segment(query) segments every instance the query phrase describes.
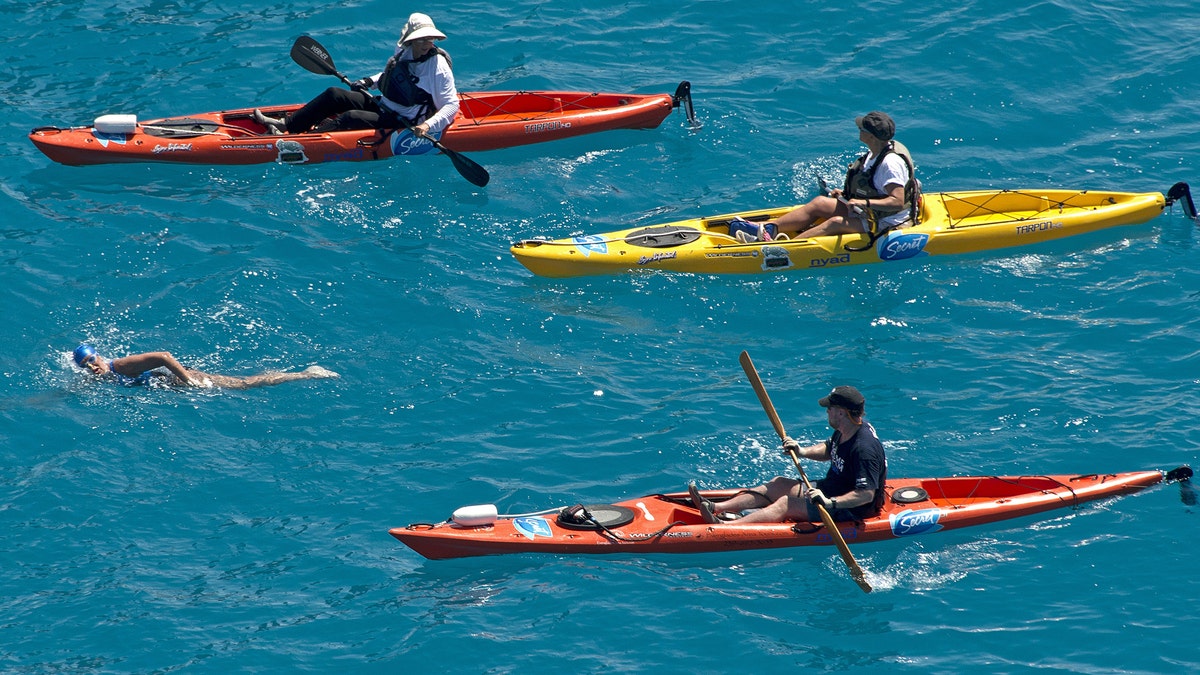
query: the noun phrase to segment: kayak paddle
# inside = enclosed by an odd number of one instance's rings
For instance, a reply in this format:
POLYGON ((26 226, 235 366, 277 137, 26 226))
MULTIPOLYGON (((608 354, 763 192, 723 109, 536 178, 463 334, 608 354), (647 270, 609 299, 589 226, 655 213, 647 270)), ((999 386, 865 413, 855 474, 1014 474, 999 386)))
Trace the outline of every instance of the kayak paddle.
MULTIPOLYGON (((328 51, 316 40, 306 35, 302 35, 296 39, 291 49, 290 55, 297 64, 309 71, 318 74, 335 76, 348 86, 352 83, 348 78, 338 71, 328 51)), ((457 152, 445 147, 439 140, 427 137, 430 142, 451 160, 458 172, 471 183, 481 187, 486 186, 490 179, 489 173, 482 166, 457 152)), ((398 118, 402 125, 412 133, 413 128, 406 120, 398 118)))
MULTIPOLYGON (((854 580, 864 592, 871 593, 872 587, 866 579, 864 571, 858 564, 828 511, 820 504, 816 504, 824 525, 838 549, 854 580)), ((739 360, 776 432, 782 440, 788 438, 785 429, 770 399, 747 351, 742 351, 739 360)), ((795 451, 789 447, 788 451, 806 489, 811 491, 811 485, 795 451)))

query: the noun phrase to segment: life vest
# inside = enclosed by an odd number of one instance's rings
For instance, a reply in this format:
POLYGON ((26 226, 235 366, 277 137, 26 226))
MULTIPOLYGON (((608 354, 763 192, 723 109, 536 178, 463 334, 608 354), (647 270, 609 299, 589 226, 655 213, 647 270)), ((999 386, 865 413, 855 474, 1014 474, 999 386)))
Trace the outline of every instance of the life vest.
POLYGON ((848 167, 843 193, 848 200, 852 198, 874 200, 885 198, 888 194, 880 191, 875 187, 874 180, 875 174, 887 155, 894 152, 903 159, 909 171, 909 179, 904 187, 904 203, 901 207, 879 208, 872 205, 871 210, 875 216, 875 222, 906 210, 911 214, 909 224, 917 224, 920 200, 919 183, 915 175, 915 166, 910 153, 904 145, 897 141, 890 141, 869 168, 863 168, 868 154, 863 154, 848 167))
POLYGON ((433 102, 431 94, 417 85, 419 79, 412 71, 412 66, 440 55, 447 59, 447 64, 451 63, 449 54, 440 48, 435 47, 418 59, 402 58, 398 54, 392 57, 385 68, 378 86, 382 95, 390 101, 401 106, 421 106, 431 110, 433 102))

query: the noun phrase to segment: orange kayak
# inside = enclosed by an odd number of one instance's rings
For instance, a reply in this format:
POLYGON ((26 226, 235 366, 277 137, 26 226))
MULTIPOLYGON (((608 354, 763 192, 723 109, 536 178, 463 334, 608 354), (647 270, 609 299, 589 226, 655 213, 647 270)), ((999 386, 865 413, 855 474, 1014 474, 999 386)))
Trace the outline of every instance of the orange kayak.
MULTIPOLYGON (((735 521, 718 524, 705 523, 686 492, 650 495, 615 503, 553 509, 534 514, 498 515, 492 505, 465 507, 441 523, 419 523, 391 529, 389 533, 427 559, 441 559, 512 553, 604 554, 699 553, 833 544, 821 523, 739 524, 735 521)), ((880 515, 861 522, 839 523, 839 530, 848 544, 897 539, 1022 517, 1060 508, 1075 508, 1085 502, 1124 495, 1156 484, 1164 479, 1164 472, 1158 470, 1112 474, 1007 476, 889 479, 886 488, 888 498, 880 515)), ((716 502, 734 496, 736 490, 701 491, 705 498, 716 502)), ((1166 475, 1169 480, 1185 480, 1192 471, 1184 466, 1166 475)))
MULTIPOLYGON (((414 138, 410 131, 349 130, 273 136, 251 118, 253 107, 139 122, 134 115, 105 115, 91 125, 70 128, 40 127, 30 132, 30 140, 49 158, 65 165, 142 162, 237 165, 275 162, 297 164, 385 159, 397 155, 421 155, 439 152, 428 140, 414 138)), ((615 129, 655 129, 681 103, 691 116, 690 83, 682 82, 674 94, 647 95, 553 91, 508 91, 460 93, 460 113, 440 138, 445 147, 458 152, 482 151, 537 143, 615 129)), ((266 115, 278 118, 299 108, 300 104, 260 107, 266 115)))

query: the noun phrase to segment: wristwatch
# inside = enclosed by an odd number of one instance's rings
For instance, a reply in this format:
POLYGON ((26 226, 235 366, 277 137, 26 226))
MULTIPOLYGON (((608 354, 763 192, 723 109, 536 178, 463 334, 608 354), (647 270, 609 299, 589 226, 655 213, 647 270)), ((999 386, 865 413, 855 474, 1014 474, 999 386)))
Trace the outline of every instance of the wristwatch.
POLYGON ((837 503, 836 499, 830 499, 830 510, 837 510, 837 503))

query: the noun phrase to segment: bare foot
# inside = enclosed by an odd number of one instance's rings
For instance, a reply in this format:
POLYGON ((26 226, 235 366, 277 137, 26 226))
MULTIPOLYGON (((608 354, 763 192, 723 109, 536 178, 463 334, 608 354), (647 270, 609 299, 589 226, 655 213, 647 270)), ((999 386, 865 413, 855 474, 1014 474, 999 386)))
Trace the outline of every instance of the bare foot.
POLYGON ((309 374, 313 378, 337 378, 341 376, 338 373, 330 370, 318 365, 314 365, 305 369, 303 372, 309 374))

